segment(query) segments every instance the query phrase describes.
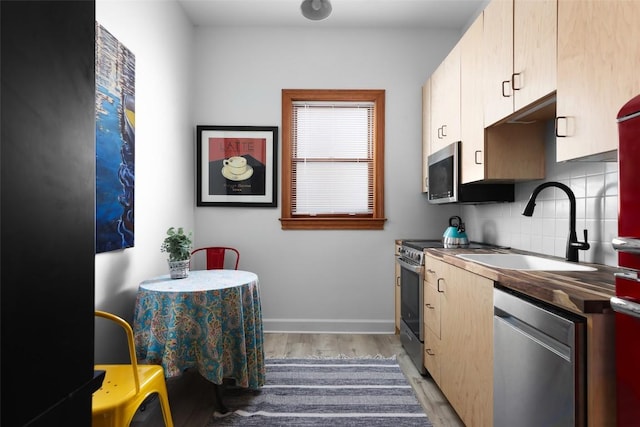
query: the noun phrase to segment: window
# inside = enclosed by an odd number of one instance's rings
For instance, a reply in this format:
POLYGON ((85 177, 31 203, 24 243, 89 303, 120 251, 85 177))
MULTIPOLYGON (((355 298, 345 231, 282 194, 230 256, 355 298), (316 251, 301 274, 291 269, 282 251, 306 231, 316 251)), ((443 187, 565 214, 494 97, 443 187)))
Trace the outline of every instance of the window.
POLYGON ((384 224, 384 134, 385 90, 286 90, 282 90, 282 208, 281 219, 282 229, 382 229, 384 224))

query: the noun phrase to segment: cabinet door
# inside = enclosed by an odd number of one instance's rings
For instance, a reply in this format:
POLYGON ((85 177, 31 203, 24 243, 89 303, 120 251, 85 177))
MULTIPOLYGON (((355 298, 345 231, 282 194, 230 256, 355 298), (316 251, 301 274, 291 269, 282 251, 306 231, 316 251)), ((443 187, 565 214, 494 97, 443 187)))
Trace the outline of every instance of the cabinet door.
POLYGON ((460 140, 460 62, 459 45, 456 45, 436 70, 431 77, 431 148, 432 152, 444 147, 449 144, 460 140))
POLYGON ((422 193, 428 193, 428 157, 431 152, 431 118, 430 120, 431 112, 431 79, 428 79, 423 86, 422 91, 422 193))
MULTIPOLYGON (((395 272, 394 291, 395 313, 395 333, 397 336, 400 332, 401 312, 401 282, 400 284, 401 276, 401 268, 399 264, 395 261, 395 272)), ((400 246, 396 244, 395 249, 395 257, 397 258, 399 255, 399 250, 400 246)))
POLYGON ((640 24, 640 2, 619 0, 608 1, 592 0, 575 1, 569 0, 559 0, 558 9, 558 78, 557 101, 557 161, 562 161, 596 155, 615 161, 618 142, 616 117, 619 110, 627 101, 640 92, 640 81, 638 74, 640 67, 640 24))
POLYGON ((443 292, 441 296, 441 336, 440 363, 441 389, 466 425, 473 426, 491 426, 493 421, 493 281, 448 264, 446 266, 443 292))
POLYGON ((460 108, 461 126, 462 156, 461 162, 462 184, 485 179, 485 169, 484 165, 485 147, 483 111, 483 92, 482 88, 483 78, 483 52, 482 48, 483 26, 483 16, 481 13, 461 39, 460 44, 460 82, 461 104, 460 108))
POLYGON ((490 126, 511 114, 514 108, 513 97, 513 92, 511 88, 511 76, 513 72, 513 0, 493 0, 484 8, 483 51, 484 60, 483 85, 484 121, 485 127, 490 126))
POLYGON ((424 359, 424 365, 436 384, 440 384, 441 380, 440 371, 441 373, 440 364, 442 359, 441 348, 441 340, 429 329, 425 329, 424 359))
POLYGON ((556 58, 557 44, 557 0, 514 0, 514 37, 513 60, 514 66, 513 87, 515 88, 514 111, 519 110, 552 93, 556 90, 557 62, 556 58))
POLYGON ((492 0, 484 10, 484 60, 485 126, 491 126, 520 110, 533 104, 551 94, 556 88, 557 0, 492 0))

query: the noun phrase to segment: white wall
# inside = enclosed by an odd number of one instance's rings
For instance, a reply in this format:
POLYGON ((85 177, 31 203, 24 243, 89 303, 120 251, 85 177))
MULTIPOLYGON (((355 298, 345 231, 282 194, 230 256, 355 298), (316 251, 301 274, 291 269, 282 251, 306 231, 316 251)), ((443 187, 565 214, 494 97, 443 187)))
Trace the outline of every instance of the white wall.
POLYGON ((244 125, 281 127, 281 89, 365 88, 386 89, 385 194, 385 214, 388 220, 382 231, 282 231, 280 225, 280 199, 277 208, 201 207, 195 209, 196 247, 212 244, 235 246, 241 251, 240 268, 257 273, 260 279, 264 327, 268 331, 392 332, 394 315, 394 240, 400 238, 440 238, 450 215, 459 213, 459 207, 430 206, 421 192, 421 86, 458 40, 459 33, 436 31, 374 29, 230 28, 196 28, 194 68, 194 125, 244 125))
MULTIPOLYGON (((171 226, 183 226, 189 230, 194 230, 194 184, 192 167, 194 156, 194 147, 190 95, 193 31, 182 10, 175 2, 162 2, 96 0, 96 21, 109 31, 135 55, 136 63, 135 218, 135 247, 96 255, 95 302, 96 308, 113 312, 132 321, 135 296, 139 282, 147 278, 169 273, 165 254, 159 251, 167 229, 171 226)), ((107 351, 105 343, 113 343, 114 339, 104 339, 101 330, 96 329, 96 357, 107 351)))
POLYGON ((617 234, 618 185, 617 162, 576 162, 556 163, 555 150, 555 138, 552 121, 548 123, 546 138, 546 179, 516 184, 515 203, 487 205, 469 206, 462 207, 469 237, 473 240, 489 242, 538 253, 561 257, 565 257, 567 239, 569 232, 569 200, 563 191, 555 188, 544 189, 537 197, 535 210, 532 217, 526 217, 521 214, 536 186, 547 181, 559 181, 570 187, 576 196, 576 226, 578 240, 584 240, 583 230, 588 229, 588 238, 591 248, 586 251, 579 251, 579 261, 617 266, 617 256, 611 245, 611 241, 617 234))

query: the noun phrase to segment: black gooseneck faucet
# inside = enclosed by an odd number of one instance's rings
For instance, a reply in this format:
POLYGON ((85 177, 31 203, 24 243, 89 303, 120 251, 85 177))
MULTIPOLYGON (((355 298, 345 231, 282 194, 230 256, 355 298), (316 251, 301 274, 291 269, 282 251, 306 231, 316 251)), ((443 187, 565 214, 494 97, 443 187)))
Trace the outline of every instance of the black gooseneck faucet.
POLYGON ((566 260, 572 262, 578 262, 578 250, 588 250, 590 246, 587 241, 587 229, 584 230, 584 242, 577 241, 576 226, 576 200, 573 192, 567 185, 557 182, 552 181, 541 184, 534 189, 525 208, 522 213, 522 215, 530 217, 532 216, 535 206, 535 201, 540 191, 548 187, 556 187, 564 191, 568 196, 570 203, 570 228, 566 251, 566 260))

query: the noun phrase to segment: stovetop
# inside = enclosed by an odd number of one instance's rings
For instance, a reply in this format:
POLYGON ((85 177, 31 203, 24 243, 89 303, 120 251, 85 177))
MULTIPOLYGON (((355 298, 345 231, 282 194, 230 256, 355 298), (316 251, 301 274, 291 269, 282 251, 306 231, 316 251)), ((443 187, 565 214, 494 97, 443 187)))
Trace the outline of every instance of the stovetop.
MULTIPOLYGON (((441 240, 432 240, 403 240, 401 245, 415 249, 420 250, 420 251, 427 248, 443 248, 444 246, 441 240)), ((497 246, 496 245, 478 242, 470 242, 468 246, 464 249, 470 249, 495 248, 508 249, 508 248, 497 246)))

